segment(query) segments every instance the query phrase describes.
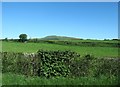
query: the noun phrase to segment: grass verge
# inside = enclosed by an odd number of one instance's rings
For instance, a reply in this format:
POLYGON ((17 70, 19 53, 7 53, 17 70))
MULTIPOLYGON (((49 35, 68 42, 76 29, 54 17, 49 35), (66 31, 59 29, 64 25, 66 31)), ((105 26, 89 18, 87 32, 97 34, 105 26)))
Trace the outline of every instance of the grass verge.
POLYGON ((61 77, 57 78, 51 78, 49 79, 37 77, 27 77, 23 75, 19 75, 11 73, 4 73, 2 79, 3 77, 2 84, 5 85, 117 85, 118 79, 117 77, 113 76, 109 77, 105 76, 100 76, 99 78, 91 77, 86 77, 70 78, 65 78, 61 77))

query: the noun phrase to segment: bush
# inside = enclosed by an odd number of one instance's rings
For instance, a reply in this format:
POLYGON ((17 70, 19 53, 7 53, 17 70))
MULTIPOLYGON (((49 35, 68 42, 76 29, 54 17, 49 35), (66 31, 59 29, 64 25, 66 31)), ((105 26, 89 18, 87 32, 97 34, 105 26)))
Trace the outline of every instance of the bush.
POLYGON ((77 53, 69 51, 45 51, 39 50, 38 53, 39 58, 40 56, 41 61, 41 65, 40 69, 39 73, 40 71, 40 76, 44 76, 49 78, 50 77, 64 76, 65 77, 69 76, 70 74, 69 66, 68 66, 72 61, 73 59, 78 57, 81 56, 77 54, 77 53))
POLYGON ((100 59, 94 60, 93 67, 94 65, 93 72, 94 70, 94 75, 95 77, 99 77, 101 75, 107 75, 112 76, 110 75, 118 76, 120 71, 120 67, 119 69, 120 63, 120 59, 118 58, 106 58, 108 59, 104 58, 102 58, 100 59))
POLYGON ((90 75, 91 62, 95 59, 94 56, 88 54, 86 55, 81 59, 77 61, 73 61, 70 65, 70 70, 72 75, 71 76, 75 77, 79 77, 80 76, 81 77, 90 75))

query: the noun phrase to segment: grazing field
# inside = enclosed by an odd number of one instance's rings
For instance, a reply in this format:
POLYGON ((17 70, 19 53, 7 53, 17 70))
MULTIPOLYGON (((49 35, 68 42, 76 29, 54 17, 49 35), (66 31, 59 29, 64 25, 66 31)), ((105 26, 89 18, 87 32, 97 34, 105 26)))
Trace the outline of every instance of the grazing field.
MULTIPOLYGON (((5 55, 3 61, 3 66, 2 85, 67 85, 65 86, 74 85, 117 85, 118 83, 118 75, 115 74, 120 70, 116 70, 118 69, 118 65, 116 61, 117 59, 119 62, 118 50, 120 50, 120 48, 116 47, 99 47, 85 46, 67 45, 61 44, 45 43, 41 42, 37 43, 31 42, 24 43, 12 41, 3 41, 2 44, 2 52, 5 52, 5 55), (49 62, 41 63, 37 63, 36 60, 28 60, 30 59, 30 56, 28 56, 29 58, 22 56, 20 57, 21 53, 20 55, 19 52, 26 53, 37 53, 39 49, 51 51, 61 50, 59 51, 63 52, 69 50, 77 53, 81 55, 80 56, 78 60, 72 60, 70 63, 70 67, 68 68, 64 67, 64 64, 63 64, 58 61, 54 63, 55 62, 52 63, 47 60, 50 59, 50 61, 56 60, 56 57, 59 59, 59 57, 62 58, 62 56, 58 55, 57 57, 53 52, 53 55, 47 55, 52 53, 46 52, 42 54, 39 54, 40 60, 43 57, 43 61, 44 59, 49 62), (57 72, 58 73, 56 69, 57 68, 58 68, 62 69, 59 71, 63 71, 69 74, 70 76, 66 77, 62 76, 65 74, 60 74, 61 76, 51 77, 51 71, 55 76, 57 72), (30 73, 32 72, 33 73, 34 68, 31 67, 35 67, 38 66, 38 70, 39 69, 43 70, 43 75, 44 77, 38 75, 39 74, 37 71, 37 75, 33 76, 35 75, 30 73), (91 54, 94 56, 86 56, 86 58, 85 60, 85 55, 87 55, 87 54, 91 54), (51 78, 45 78, 50 75, 51 78), (56 68, 55 64, 58 64, 56 68), (32 64, 36 64, 37 65, 32 65, 32 64), (51 65, 50 67, 47 65, 51 65), (41 56, 44 55, 46 55, 45 56, 41 56), (97 60, 101 59, 100 60, 100 61, 97 60), (67 69, 68 71, 68 72, 66 71, 67 69), (43 65, 38 65, 41 64, 43 65), (51 69, 52 67, 52 71, 51 69)), ((69 57, 68 54, 69 54, 68 52, 67 57, 66 57, 64 53, 63 58, 63 59, 69 57)), ((31 58, 35 59, 34 58, 32 55, 31 58)), ((111 42, 114 43, 118 43, 116 42, 111 42)), ((65 65, 66 66, 67 62, 65 65)))
POLYGON ((25 43, 13 42, 7 42, 3 41, 2 44, 2 51, 11 52, 23 52, 34 53, 38 51, 39 49, 48 50, 69 50, 74 51, 78 53, 82 56, 86 54, 91 54, 95 56, 96 57, 118 57, 118 49, 120 49, 120 48, 114 47, 86 47, 78 46, 70 45, 72 46, 68 45, 60 45, 56 44, 44 43, 31 43, 33 42, 29 43, 25 43))

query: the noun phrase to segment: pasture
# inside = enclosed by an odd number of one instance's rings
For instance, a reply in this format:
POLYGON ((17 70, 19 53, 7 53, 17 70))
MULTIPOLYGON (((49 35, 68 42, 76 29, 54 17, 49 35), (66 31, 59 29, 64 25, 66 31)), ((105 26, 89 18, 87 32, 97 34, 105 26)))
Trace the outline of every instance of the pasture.
MULTIPOLYGON (((114 74, 115 69, 116 71, 117 69, 117 65, 113 63, 116 63, 112 61, 106 62, 103 61, 99 62, 94 62, 93 64, 92 60, 88 61, 85 60, 84 62, 77 60, 76 63, 73 62, 74 65, 75 63, 75 67, 79 66, 84 67, 83 69, 82 67, 84 73, 84 70, 85 69, 89 71, 85 71, 85 72, 89 72, 90 70, 90 75, 88 76, 82 76, 70 78, 68 77, 55 77, 47 79, 47 78, 35 76, 27 76, 23 74, 20 74, 12 72, 7 72, 10 70, 14 68, 14 64, 18 64, 15 61, 16 59, 19 63, 19 58, 14 59, 11 55, 10 57, 6 60, 3 62, 7 62, 3 64, 6 68, 8 65, 8 71, 6 71, 3 73, 2 80, 2 84, 5 85, 117 85, 118 83, 118 77, 113 75, 112 76, 111 69, 114 74), (85 68, 85 67, 89 66, 89 63, 91 67, 92 64, 96 66, 97 63, 98 68, 100 71, 93 71, 91 70, 96 70, 97 68, 91 68, 89 69, 85 68), (97 73, 98 77, 93 75, 92 77, 92 72, 97 73), (11 61, 11 59, 13 59, 14 61, 11 61), (115 65, 113 66, 111 66, 111 64, 115 65), (82 66, 79 64, 83 64, 82 66), (108 75, 104 73, 108 73, 108 75), (79 65, 76 65, 77 63, 79 65), (99 72, 100 72, 100 76, 99 73, 99 72), (108 66, 109 64, 110 66, 108 66), (105 68, 107 67, 107 69, 105 68), (109 69, 108 71, 107 70, 108 69, 109 69), (10 64, 12 65, 9 65, 10 64), (110 70, 110 73, 109 71, 110 70), (102 74, 103 73, 105 74, 102 74)), ((45 43, 41 42, 37 43, 31 42, 23 43, 12 41, 2 41, 2 52, 19 53, 17 52, 28 53, 37 53, 39 49, 51 51, 55 51, 57 50, 64 51, 69 50, 77 53, 80 54, 80 58, 85 58, 83 57, 87 54, 90 54, 94 56, 94 57, 98 59, 103 58, 107 59, 111 58, 115 58, 112 60, 119 58, 118 53, 118 51, 120 48, 116 47, 101 47, 83 46, 69 45, 59 44, 45 43)), ((76 71, 72 73, 75 73, 77 76, 77 70, 82 71, 78 69, 80 68, 75 69, 76 68, 72 67, 73 71, 76 71)), ((82 41, 84 40, 74 41, 74 40, 71 42, 77 42, 82 41)), ((118 43, 113 41, 109 43, 118 43)), ((26 62, 27 64, 27 61, 23 61, 23 63, 26 62)), ((96 42, 100 42, 98 41, 93 41, 96 42)), ((108 43, 108 40, 107 42, 104 43, 108 43)), ((90 40, 87 41, 90 42, 90 40)), ((30 65, 29 67, 31 67, 30 65)), ((44 68, 43 69, 44 71, 44 68)))
POLYGON ((70 45, 72 46, 68 45, 61 45, 57 44, 43 43, 32 43, 34 42, 27 43, 11 42, 7 42, 3 41, 2 44, 2 51, 5 52, 21 52, 36 53, 39 49, 48 50, 64 50, 62 51, 67 50, 69 50, 74 51, 78 53, 82 56, 86 54, 91 54, 95 56, 96 57, 110 57, 114 58, 118 57, 118 51, 120 48, 114 47, 88 47, 78 46, 70 45))

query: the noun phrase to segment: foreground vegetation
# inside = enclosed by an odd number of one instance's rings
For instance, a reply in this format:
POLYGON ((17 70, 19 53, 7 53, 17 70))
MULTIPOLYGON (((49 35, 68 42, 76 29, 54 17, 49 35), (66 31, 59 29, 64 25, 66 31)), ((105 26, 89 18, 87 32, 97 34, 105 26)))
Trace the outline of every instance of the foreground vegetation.
POLYGON ((118 52, 120 49, 117 41, 92 41, 95 42, 91 44, 91 40, 87 40, 84 42, 83 40, 79 40, 59 41, 50 40, 48 41, 38 41, 34 40, 36 41, 29 41, 26 43, 19 42, 15 41, 3 41, 2 44, 2 52, 4 53, 0 53, 3 57, 2 61, 3 65, 3 77, 2 84, 5 85, 117 85, 119 80, 118 73, 120 71, 118 65, 119 67, 120 62, 118 52), (41 49, 43 50, 38 50, 41 49))
POLYGON ((65 86, 70 85, 118 85, 118 78, 114 76, 110 78, 111 77, 102 76, 98 78, 94 77, 86 77, 70 78, 63 78, 65 77, 53 78, 49 79, 36 77, 27 77, 23 75, 19 75, 12 73, 4 73, 3 76, 2 84, 5 85, 67 85, 65 86))
POLYGON ((102 59, 96 58, 90 55, 85 55, 84 57, 80 58, 80 55, 74 52, 68 51, 48 51, 40 50, 35 54, 17 53, 12 53, 6 52, 2 53, 3 57, 2 64, 3 62, 3 84, 7 85, 14 84, 23 84, 32 85, 36 84, 41 85, 72 85, 114 85, 118 84, 118 79, 119 77, 118 72, 120 71, 119 67, 118 67, 120 63, 120 59, 118 58, 104 58, 102 59), (15 83, 14 81, 13 83, 13 76, 15 81, 15 79, 16 79, 15 83))

